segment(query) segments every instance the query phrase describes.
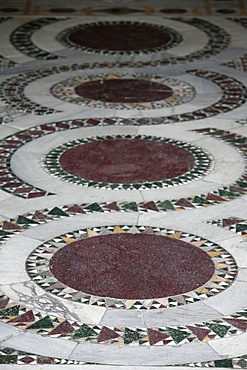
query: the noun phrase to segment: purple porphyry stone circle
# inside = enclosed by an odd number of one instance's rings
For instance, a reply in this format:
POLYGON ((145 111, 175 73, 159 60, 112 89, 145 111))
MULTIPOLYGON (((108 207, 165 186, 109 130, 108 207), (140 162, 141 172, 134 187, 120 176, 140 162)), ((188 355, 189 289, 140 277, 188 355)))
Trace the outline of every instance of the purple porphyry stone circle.
POLYGON ((170 42, 172 37, 168 30, 157 27, 142 24, 134 25, 136 24, 119 23, 117 24, 96 24, 86 27, 79 28, 72 31, 68 36, 69 41, 80 46, 94 49, 118 51, 135 51, 155 48, 163 46, 170 42))
POLYGON ((106 139, 78 145, 65 151, 61 156, 59 160, 61 167, 69 173, 77 177, 95 181, 114 183, 133 183, 158 181, 173 178, 184 174, 192 169, 195 164, 195 157, 187 150, 172 144, 158 141, 143 139, 106 139))
POLYGON ((75 87, 75 93, 80 96, 84 98, 92 100, 116 103, 142 103, 161 100, 167 99, 173 95, 173 90, 167 85, 147 80, 137 79, 118 79, 111 78, 109 79, 105 79, 87 82, 80 84, 75 87))
POLYGON ((213 262, 208 254, 202 250, 186 242, 160 235, 120 233, 110 235, 96 236, 76 241, 60 249, 55 253, 50 262, 50 270, 59 281, 68 286, 82 292, 98 296, 122 299, 151 299, 172 296, 192 291, 206 283, 212 277, 215 268, 213 262))

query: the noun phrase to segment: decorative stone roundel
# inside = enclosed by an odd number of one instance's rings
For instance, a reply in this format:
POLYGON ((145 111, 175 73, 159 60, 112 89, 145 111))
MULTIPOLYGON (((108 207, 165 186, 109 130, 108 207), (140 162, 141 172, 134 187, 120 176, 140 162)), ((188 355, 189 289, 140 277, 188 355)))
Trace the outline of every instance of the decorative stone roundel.
POLYGON ((127 308, 152 309, 176 306, 175 302, 182 304, 192 303, 219 293, 231 285, 237 272, 237 267, 235 261, 231 255, 218 245, 195 235, 157 227, 141 226, 118 225, 114 226, 96 227, 74 231, 55 237, 39 246, 31 253, 26 262, 27 272, 34 281, 45 290, 60 297, 85 304, 104 306, 111 308, 127 308))
POLYGON ((194 88, 189 84, 181 80, 174 78, 155 75, 139 74, 127 74, 111 73, 109 74, 88 75, 75 77, 61 81, 51 87, 51 94, 60 100, 79 105, 88 105, 100 108, 129 109, 139 109, 137 110, 149 109, 168 108, 187 103, 194 98, 195 92, 194 88))
POLYGON ((98 296, 122 299, 151 299, 176 295, 196 289, 208 281, 214 273, 214 264, 209 256, 203 251, 188 243, 167 237, 155 235, 123 233, 119 234, 105 235, 79 240, 62 248, 55 253, 50 262, 50 269, 54 276, 62 283, 81 292, 98 296))
POLYGON ((118 189, 123 188, 127 189, 134 188, 152 188, 169 187, 187 183, 200 177, 206 174, 211 168, 212 163, 210 155, 201 149, 185 142, 170 139, 147 136, 133 136, 129 135, 125 136, 118 135, 116 136, 93 137, 69 142, 53 149, 46 157, 43 162, 44 167, 53 175, 67 181, 76 183, 85 186, 93 186, 101 188, 105 188, 118 189))
POLYGON ((67 47, 79 50, 90 52, 108 54, 129 54, 150 53, 168 49, 179 44, 182 40, 182 36, 177 32, 170 28, 150 23, 142 22, 121 21, 107 22, 89 23, 78 25, 64 30, 58 35, 57 39, 67 47))

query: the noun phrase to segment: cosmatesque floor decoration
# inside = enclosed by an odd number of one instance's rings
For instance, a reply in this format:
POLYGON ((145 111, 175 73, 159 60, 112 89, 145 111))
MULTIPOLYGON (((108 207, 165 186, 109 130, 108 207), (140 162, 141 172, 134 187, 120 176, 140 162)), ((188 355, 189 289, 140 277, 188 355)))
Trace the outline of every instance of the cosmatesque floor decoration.
POLYGON ((140 0, 65 1, 15 0, 0 2, 0 334, 0 366, 4 369, 61 369, 107 370, 122 369, 152 370, 193 367, 247 369, 247 151, 247 0, 154 1, 140 0))

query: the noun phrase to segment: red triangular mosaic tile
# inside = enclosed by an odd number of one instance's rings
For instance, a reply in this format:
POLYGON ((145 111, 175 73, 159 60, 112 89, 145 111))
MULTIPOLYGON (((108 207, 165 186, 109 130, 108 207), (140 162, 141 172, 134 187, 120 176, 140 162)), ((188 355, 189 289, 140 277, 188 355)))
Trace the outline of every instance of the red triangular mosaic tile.
POLYGON ((191 330, 191 331, 201 342, 210 332, 210 330, 202 328, 190 326, 187 326, 188 329, 191 330))
POLYGON ((148 329, 148 334, 150 345, 154 345, 159 342, 162 341, 166 340, 169 336, 166 334, 164 334, 158 331, 152 329, 148 329))
POLYGON ((143 208, 155 211, 159 211, 156 205, 153 201, 149 201, 151 202, 145 203, 143 204, 142 207, 143 208))
POLYGON ((194 205, 185 199, 183 198, 180 199, 174 204, 182 207, 196 208, 194 206, 194 205))
POLYGON ((61 334, 59 335, 70 333, 72 333, 74 330, 73 326, 67 321, 65 321, 63 322, 50 332, 49 335, 54 335, 61 334))
POLYGON ((119 333, 118 335, 115 331, 108 328, 104 326, 103 326, 101 331, 98 337, 98 342, 102 342, 117 338, 119 337, 119 333))
POLYGON ((78 213, 82 214, 85 213, 82 208, 78 205, 76 205, 76 204, 72 206, 67 209, 66 212, 74 213, 78 213))
POLYGON ((104 206, 106 208, 110 210, 112 210, 119 211, 120 209, 117 204, 117 202, 114 202, 110 203, 104 206))
POLYGON ((35 317, 32 310, 31 310, 15 318, 10 320, 10 321, 7 322, 10 323, 15 323, 13 322, 20 323, 31 322, 35 321, 35 317))
POLYGON ((247 320, 241 319, 231 319, 225 318, 224 320, 226 321, 237 328, 243 331, 246 331, 247 329, 247 320))

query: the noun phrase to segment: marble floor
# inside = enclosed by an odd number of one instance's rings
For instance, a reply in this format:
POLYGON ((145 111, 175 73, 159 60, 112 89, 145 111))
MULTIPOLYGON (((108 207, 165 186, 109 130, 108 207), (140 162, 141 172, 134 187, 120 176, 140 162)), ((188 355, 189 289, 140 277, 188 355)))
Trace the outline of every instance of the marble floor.
POLYGON ((5 369, 21 369, 152 370, 195 367, 208 368, 247 368, 247 151, 247 1, 194 0, 154 1, 136 0, 72 1, 1 1, 0 10, 0 332, 0 368, 5 369))

